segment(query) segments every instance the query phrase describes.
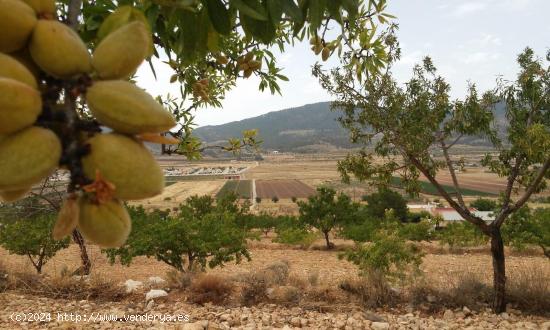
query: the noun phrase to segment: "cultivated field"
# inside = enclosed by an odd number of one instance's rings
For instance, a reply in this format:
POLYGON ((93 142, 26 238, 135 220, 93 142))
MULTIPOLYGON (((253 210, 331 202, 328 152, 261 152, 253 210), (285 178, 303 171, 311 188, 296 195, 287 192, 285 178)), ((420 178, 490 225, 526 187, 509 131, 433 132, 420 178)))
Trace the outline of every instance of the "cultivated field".
POLYGON ((258 197, 263 198, 271 198, 275 196, 281 199, 288 199, 293 197, 300 198, 306 198, 314 194, 315 190, 309 186, 298 180, 284 180, 256 180, 256 193, 258 197))

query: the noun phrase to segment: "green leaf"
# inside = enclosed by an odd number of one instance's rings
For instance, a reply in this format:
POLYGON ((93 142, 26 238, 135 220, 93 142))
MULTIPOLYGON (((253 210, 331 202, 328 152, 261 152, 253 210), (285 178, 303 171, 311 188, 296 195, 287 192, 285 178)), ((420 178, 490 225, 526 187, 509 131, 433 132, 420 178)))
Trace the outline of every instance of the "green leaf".
POLYGON ((327 7, 330 14, 335 20, 341 24, 342 20, 340 9, 342 2, 341 0, 332 0, 327 2, 327 7))
POLYGON ((300 9, 293 0, 279 0, 280 4, 284 13, 290 17, 295 23, 302 23, 304 19, 302 13, 300 9))
POLYGON ((281 20, 283 12, 283 10, 281 4, 279 0, 266 0, 266 4, 268 11, 269 17, 271 21, 274 26, 277 26, 281 20))
POLYGON ((310 1, 309 12, 310 21, 311 29, 316 30, 320 27, 321 24, 323 19, 326 6, 326 0, 316 0, 314 1, 310 1))
POLYGON ((243 0, 232 0, 231 5, 238 9, 240 13, 257 20, 266 21, 268 20, 267 16, 260 4, 253 0, 249 0, 248 0, 246 4, 243 0), (250 6, 251 1, 256 5, 250 6))
POLYGON ((218 33, 226 35, 231 32, 231 22, 229 12, 221 0, 203 0, 207 8, 209 17, 212 24, 218 33))

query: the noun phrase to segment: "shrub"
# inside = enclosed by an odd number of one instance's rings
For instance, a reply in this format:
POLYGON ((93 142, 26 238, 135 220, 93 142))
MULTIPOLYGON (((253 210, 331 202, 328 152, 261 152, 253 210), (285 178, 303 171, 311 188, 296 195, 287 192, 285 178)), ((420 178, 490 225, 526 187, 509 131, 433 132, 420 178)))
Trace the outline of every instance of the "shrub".
POLYGON ((40 213, 37 215, 11 220, 7 219, 2 219, 2 227, 0 231, 0 244, 11 253, 27 256, 38 273, 42 273, 42 267, 60 250, 68 247, 70 242, 68 237, 62 240, 57 241, 52 238, 51 230, 56 220, 56 215, 53 213, 40 213))
POLYGON ((407 221, 408 208, 407 207, 406 200, 398 193, 389 189, 381 189, 377 192, 367 196, 366 197, 367 206, 366 207, 368 212, 372 217, 382 219, 385 215, 386 211, 392 209, 395 215, 399 220, 403 222, 407 221))
POLYGON ((438 237, 441 244, 447 244, 450 248, 463 247, 470 247, 482 245, 487 243, 488 237, 482 233, 479 229, 470 223, 465 221, 458 221, 447 224, 442 230, 438 231, 438 237))
POLYGON ((232 283, 219 275, 203 274, 194 280, 190 287, 192 302, 199 304, 210 303, 219 304, 223 303, 230 295, 233 290, 232 283))
POLYGON ((372 274, 383 275, 387 280, 404 279, 408 270, 417 270, 421 262, 423 256, 419 249, 413 244, 405 242, 395 231, 385 229, 377 232, 374 237, 373 243, 367 244, 357 244, 355 248, 340 254, 339 258, 345 258, 358 266, 363 276, 371 276, 372 274))
POLYGON ((279 199, 277 196, 273 196, 271 200, 272 200, 272 202, 276 203, 280 200, 279 199))
POLYGON ((262 199, 260 197, 256 197, 255 200, 257 204, 258 202, 258 204, 262 202, 262 199))
POLYGON ((497 202, 493 200, 484 198, 479 198, 469 204, 471 207, 475 208, 479 211, 494 211, 497 207, 497 202))
POLYGON ((291 200, 292 202, 296 203, 297 201, 297 197, 293 196, 292 195, 291 200))
POLYGON ((407 240, 414 241, 430 241, 432 237, 432 225, 427 219, 418 223, 407 223, 402 225, 399 229, 399 236, 400 236, 407 240))
POLYGON ((383 274, 377 271, 370 271, 367 273, 363 274, 363 276, 357 279, 346 279, 339 284, 340 289, 351 293, 357 296, 367 308, 372 308, 394 304, 397 300, 397 295, 391 288, 383 274))
POLYGON ((275 242, 292 245, 298 245, 303 248, 308 249, 317 239, 317 235, 303 228, 284 228, 276 231, 278 236, 272 240, 275 242))

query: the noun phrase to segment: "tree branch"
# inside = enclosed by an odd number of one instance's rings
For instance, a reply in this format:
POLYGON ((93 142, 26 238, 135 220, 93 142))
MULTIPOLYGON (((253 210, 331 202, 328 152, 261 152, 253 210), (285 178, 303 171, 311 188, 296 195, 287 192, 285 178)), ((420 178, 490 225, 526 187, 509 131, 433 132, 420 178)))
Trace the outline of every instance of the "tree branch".
POLYGON ((422 164, 418 159, 412 155, 407 153, 406 155, 413 165, 419 169, 430 182, 430 183, 434 185, 440 194, 450 205, 454 209, 467 221, 479 227, 485 234, 489 235, 490 229, 488 225, 484 221, 478 217, 474 216, 467 208, 463 207, 456 202, 445 190, 441 185, 430 173, 422 164))
POLYGON ((450 158, 448 151, 449 147, 447 147, 445 143, 442 139, 440 142, 449 172, 451 176, 456 193, 458 200, 459 203, 462 208, 466 209, 466 208, 460 188, 458 180, 455 171, 454 166, 450 158))
POLYGON ((550 158, 548 158, 540 169, 535 179, 520 198, 512 207, 504 207, 503 209, 497 218, 491 225, 495 227, 500 227, 509 214, 514 212, 523 206, 535 191, 544 178, 546 174, 550 167, 550 158))

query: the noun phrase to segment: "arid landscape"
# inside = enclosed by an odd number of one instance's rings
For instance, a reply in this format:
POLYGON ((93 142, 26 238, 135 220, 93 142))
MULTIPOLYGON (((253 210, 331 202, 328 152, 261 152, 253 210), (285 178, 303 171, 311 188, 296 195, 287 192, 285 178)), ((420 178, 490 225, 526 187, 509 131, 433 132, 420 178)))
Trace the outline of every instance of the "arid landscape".
MULTIPOLYGON (((27 257, 11 255, 5 250, 0 250, 3 269, 9 273, 28 274, 19 278, 16 288, 0 295, 0 300, 3 307, 1 328, 8 328, 13 324, 8 315, 14 311, 41 313, 72 312, 82 314, 118 315, 118 322, 98 322, 77 323, 65 320, 49 322, 22 322, 21 326, 32 328, 52 327, 67 328, 107 328, 226 329, 230 328, 393 329, 548 329, 550 322, 547 315, 525 311, 513 304, 506 315, 491 314, 488 304, 466 296, 472 292, 491 285, 491 258, 487 247, 449 249, 435 242, 419 244, 424 254, 419 274, 392 288, 396 300, 381 307, 365 307, 361 298, 348 287, 361 280, 357 266, 338 257, 340 253, 355 243, 332 236, 336 249, 327 252, 320 237, 308 248, 272 242, 276 234, 272 232, 248 241, 251 260, 233 263, 193 275, 176 273, 170 266, 154 258, 136 257, 130 266, 112 265, 96 245, 87 245, 92 267, 91 276, 82 278, 66 276, 80 267, 79 249, 75 244, 57 254, 44 268, 43 275, 57 282, 39 285, 27 257), (132 322, 123 318, 135 314, 187 314, 191 320, 182 326, 158 321, 132 322), (151 288, 166 290, 167 296, 146 300, 145 295, 151 288), (81 292, 71 292, 75 281, 85 281, 89 287, 81 292), (455 298, 440 296, 437 292, 464 295, 462 302, 448 302, 455 298), (125 284, 129 279, 143 284, 126 294, 125 284), (268 283, 256 284, 254 279, 270 270, 268 283), (220 299, 204 298, 202 290, 212 290, 220 299), (255 302, 251 304, 244 299, 251 293, 255 302)), ((253 213, 266 212, 281 214, 294 214, 298 210, 291 197, 303 200, 319 186, 332 186, 360 201, 360 196, 374 190, 362 183, 342 184, 336 169, 336 160, 290 155, 271 156, 260 162, 231 162, 232 166, 249 167, 240 176, 252 186, 255 181, 256 196, 263 200, 252 204, 253 213), (276 202, 271 200, 274 195, 280 199, 276 202)), ((507 249, 507 267, 510 292, 541 290, 548 292, 550 265, 545 257, 536 249, 519 252, 507 249)), ((139 202, 147 209, 172 210, 192 195, 216 195, 230 180, 219 177, 193 177, 182 177, 168 186, 161 195, 139 202)), ((484 172, 481 167, 458 174, 468 188, 497 193, 502 182, 497 177, 484 172)), ((181 159, 161 158, 161 166, 186 170, 190 168, 224 166, 228 163, 216 161, 188 162, 181 159)), ((438 196, 420 195, 423 201, 435 200, 438 196)))

